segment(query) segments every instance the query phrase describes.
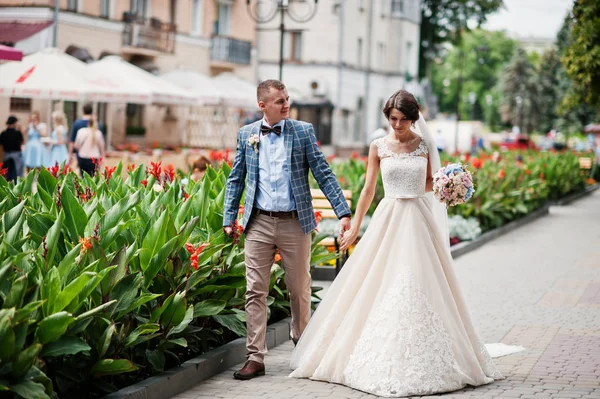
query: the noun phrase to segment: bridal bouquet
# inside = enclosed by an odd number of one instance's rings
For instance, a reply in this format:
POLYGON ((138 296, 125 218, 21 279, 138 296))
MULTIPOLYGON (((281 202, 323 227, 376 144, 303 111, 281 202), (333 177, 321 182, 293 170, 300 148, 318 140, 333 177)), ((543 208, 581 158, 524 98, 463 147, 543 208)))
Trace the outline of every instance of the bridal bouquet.
POLYGON ((471 173, 460 164, 455 163, 443 167, 436 172, 433 177, 433 190, 435 198, 448 206, 454 206, 464 203, 470 199, 475 191, 474 188, 471 173))

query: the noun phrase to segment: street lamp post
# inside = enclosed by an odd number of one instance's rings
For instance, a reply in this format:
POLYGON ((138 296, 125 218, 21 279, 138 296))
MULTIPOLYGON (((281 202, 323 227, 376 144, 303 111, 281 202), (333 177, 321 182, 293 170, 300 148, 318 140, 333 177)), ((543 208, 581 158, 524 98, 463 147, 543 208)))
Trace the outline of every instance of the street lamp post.
POLYGON ((286 31, 284 23, 284 19, 286 14, 293 20, 297 22, 304 23, 312 19, 316 13, 318 0, 309 1, 305 0, 257 0, 254 2, 251 0, 247 0, 247 9, 249 14, 257 23, 262 24, 272 21, 279 12, 280 18, 280 23, 278 29, 280 33, 279 64, 279 80, 283 80, 284 48, 284 35, 286 31))

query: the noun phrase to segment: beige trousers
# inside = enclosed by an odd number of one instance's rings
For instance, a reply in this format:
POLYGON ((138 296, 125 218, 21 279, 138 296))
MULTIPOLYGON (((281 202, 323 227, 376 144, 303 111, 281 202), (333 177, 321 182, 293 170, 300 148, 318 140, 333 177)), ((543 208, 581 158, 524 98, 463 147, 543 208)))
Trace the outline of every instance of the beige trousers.
POLYGON ((247 344, 247 359, 263 363, 266 350, 267 309, 266 300, 269 291, 270 273, 274 260, 276 249, 279 249, 285 273, 285 282, 291 298, 292 325, 291 332, 292 339, 299 339, 310 319, 311 301, 310 251, 311 247, 311 234, 304 234, 298 219, 282 219, 259 214, 252 217, 246 231, 245 248, 246 277, 247 281, 246 300, 247 344))

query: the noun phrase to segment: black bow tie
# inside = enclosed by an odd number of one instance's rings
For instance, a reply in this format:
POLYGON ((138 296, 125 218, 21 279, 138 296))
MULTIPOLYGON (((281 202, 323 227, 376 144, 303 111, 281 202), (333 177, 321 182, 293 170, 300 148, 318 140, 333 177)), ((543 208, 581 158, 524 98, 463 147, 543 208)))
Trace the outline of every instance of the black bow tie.
POLYGON ((273 127, 269 127, 265 125, 262 125, 261 127, 261 131, 263 135, 268 135, 269 133, 273 133, 277 135, 280 135, 282 131, 282 129, 280 125, 277 125, 273 127))

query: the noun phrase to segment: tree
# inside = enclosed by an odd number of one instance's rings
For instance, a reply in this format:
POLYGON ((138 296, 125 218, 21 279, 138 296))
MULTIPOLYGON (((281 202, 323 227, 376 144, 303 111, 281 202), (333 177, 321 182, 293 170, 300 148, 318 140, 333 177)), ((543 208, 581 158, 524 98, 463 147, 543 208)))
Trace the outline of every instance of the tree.
POLYGON ((554 48, 545 52, 542 56, 536 68, 535 84, 538 90, 539 114, 540 118, 537 130, 543 132, 549 132, 555 124, 557 116, 558 105, 560 101, 559 93, 560 81, 560 76, 562 68, 559 54, 554 48))
POLYGON ((584 103, 600 109, 600 2, 596 0, 576 0, 571 13, 571 23, 567 28, 570 32, 569 39, 562 56, 562 61, 568 75, 573 82, 572 88, 564 97, 562 103, 566 111, 575 109, 584 103))
POLYGON ((534 131, 540 118, 540 107, 538 93, 538 89, 535 80, 535 73, 533 65, 530 62, 526 53, 523 49, 518 48, 512 60, 506 67, 502 75, 499 83, 502 96, 500 107, 503 120, 510 122, 514 125, 519 126, 521 132, 527 133, 534 131))
POLYGON ((462 32, 470 30, 469 23, 475 24, 478 28, 485 22, 489 14, 499 9, 503 4, 502 0, 421 0, 420 52, 419 73, 420 78, 427 76, 431 62, 442 53, 444 43, 450 42, 455 45, 460 43, 462 32))
POLYGON ((463 82, 460 95, 460 112, 463 119, 484 119, 493 128, 497 128, 501 118, 497 111, 498 105, 499 93, 494 91, 499 76, 503 68, 510 59, 516 48, 516 42, 508 37, 502 32, 492 32, 479 29, 464 34, 462 47, 452 47, 439 63, 434 64, 432 68, 433 91, 437 95, 440 112, 455 113, 459 75, 461 75, 459 57, 463 58, 462 67, 463 82), (469 100, 475 100, 472 105, 469 100))

